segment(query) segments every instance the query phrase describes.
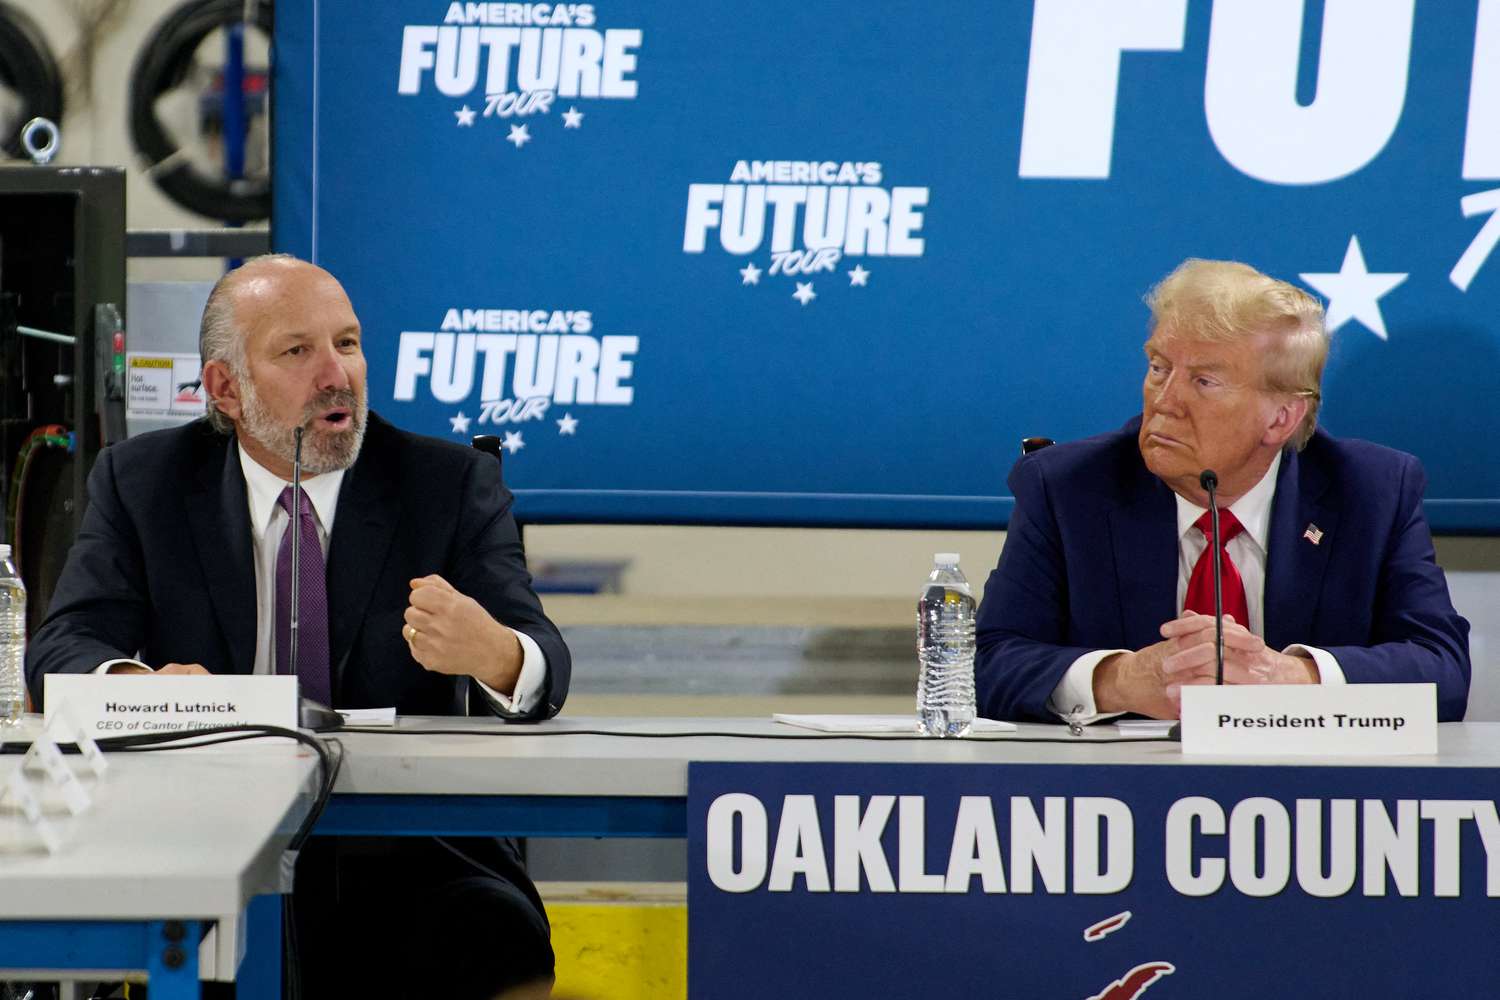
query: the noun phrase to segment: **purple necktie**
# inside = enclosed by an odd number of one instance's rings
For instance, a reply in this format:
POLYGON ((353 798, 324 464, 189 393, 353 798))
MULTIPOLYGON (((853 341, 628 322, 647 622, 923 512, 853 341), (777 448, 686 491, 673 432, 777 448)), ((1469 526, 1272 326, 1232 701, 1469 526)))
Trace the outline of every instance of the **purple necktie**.
MULTIPOLYGON (((299 687, 301 695, 331 708, 330 653, 325 563, 312 508, 305 495, 300 499, 300 525, 288 524, 279 545, 276 569, 276 618, 277 674, 290 674, 290 620, 292 572, 291 545, 294 530, 300 530, 298 595, 300 606, 298 663, 299 687)), ((288 485, 279 496, 278 503, 291 518, 293 488, 288 485)))

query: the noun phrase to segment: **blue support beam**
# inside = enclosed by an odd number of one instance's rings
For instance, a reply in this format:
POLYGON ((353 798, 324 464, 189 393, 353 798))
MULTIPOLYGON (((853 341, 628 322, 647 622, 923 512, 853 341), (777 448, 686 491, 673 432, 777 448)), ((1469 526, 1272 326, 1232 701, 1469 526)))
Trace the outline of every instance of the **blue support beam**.
MULTIPOLYGON (((225 28, 225 63, 223 72, 222 123, 225 175, 227 180, 234 181, 243 178, 246 164, 247 118, 245 103, 244 23, 234 23, 225 28)), ((241 258, 230 258, 226 270, 232 270, 242 263, 241 258)))
POLYGON ((153 1000, 197 1000, 201 995, 198 968, 199 946, 201 935, 198 922, 152 922, 147 925, 148 940, 146 969, 148 978, 148 989, 153 1000))
POLYGON ((256 896, 247 908, 246 917, 247 953, 236 975, 236 995, 239 1000, 279 1000, 282 994, 283 966, 282 942, 283 932, 283 897, 279 895, 256 896))
POLYGON ((598 796, 370 795, 333 795, 314 832, 320 836, 418 836, 445 835, 567 837, 680 838, 686 836, 686 801, 683 797, 598 796))
POLYGON ((198 921, 29 921, 21 922, 0 922, 0 972, 7 968, 71 970, 103 968, 141 970, 147 973, 152 1000, 189 1000, 200 996, 198 953, 203 930, 198 921))
MULTIPOLYGON (((314 830, 318 836, 491 836, 681 838, 686 836, 686 800, 682 797, 599 796, 371 795, 333 795, 314 830)), ((274 984, 261 973, 280 948, 280 912, 271 917, 257 909, 269 901, 265 896, 251 903, 247 955, 240 970, 238 995, 242 1000, 270 1000, 279 996, 279 981, 274 984)))

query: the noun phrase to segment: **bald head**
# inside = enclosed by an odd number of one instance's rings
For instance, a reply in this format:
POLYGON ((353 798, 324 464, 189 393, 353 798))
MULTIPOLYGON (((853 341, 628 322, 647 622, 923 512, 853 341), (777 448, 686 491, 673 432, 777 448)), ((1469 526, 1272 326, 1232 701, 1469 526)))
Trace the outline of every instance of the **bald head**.
POLYGON ((364 429, 366 374, 359 322, 340 283, 324 269, 286 254, 255 257, 219 280, 206 303, 199 335, 209 419, 220 432, 236 434, 241 450, 277 475, 290 471, 298 427, 303 429, 303 469, 313 473, 348 467, 357 453, 364 429))
MULTIPOLYGON (((222 362, 238 379, 246 376, 246 342, 250 328, 262 313, 276 304, 279 287, 288 281, 297 282, 325 280, 338 288, 338 294, 348 300, 337 280, 323 268, 287 253, 264 254, 248 259, 239 267, 224 274, 212 288, 205 305, 200 325, 200 361, 205 368, 210 361, 222 362)), ((234 423, 217 406, 211 395, 207 402, 207 416, 216 430, 226 434, 234 432, 234 423)))

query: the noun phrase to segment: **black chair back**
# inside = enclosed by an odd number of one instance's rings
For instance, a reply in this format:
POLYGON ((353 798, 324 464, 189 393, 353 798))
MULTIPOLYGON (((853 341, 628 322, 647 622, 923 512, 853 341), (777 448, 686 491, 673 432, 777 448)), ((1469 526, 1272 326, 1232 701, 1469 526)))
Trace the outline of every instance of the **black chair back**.
MULTIPOLYGON (((1028 437, 1021 440, 1021 448, 1023 456, 1052 445, 1055 443, 1052 439, 1044 437, 1028 437)), ((478 439, 476 437, 476 448, 478 439)))
POLYGON ((491 455, 503 465, 503 453, 500 437, 493 435, 474 435, 471 440, 472 447, 491 455))

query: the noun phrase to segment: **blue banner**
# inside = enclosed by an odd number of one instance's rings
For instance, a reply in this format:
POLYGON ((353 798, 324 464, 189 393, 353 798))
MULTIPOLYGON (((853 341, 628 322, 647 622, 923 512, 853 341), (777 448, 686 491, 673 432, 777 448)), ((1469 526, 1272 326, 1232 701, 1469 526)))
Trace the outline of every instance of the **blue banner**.
POLYGON ((1125 1000, 1136 998, 1460 997, 1493 995, 1500 968, 1494 937, 1496 896, 1500 894, 1500 832, 1493 772, 1481 768, 987 765, 694 764, 689 771, 689 994, 714 1000, 910 996, 1014 997, 1125 1000))
POLYGON ((1115 428, 1140 409, 1146 290, 1187 256, 1240 259, 1313 290, 1328 303, 1334 345, 1325 380, 1324 426, 1417 453, 1431 473, 1428 514, 1440 531, 1500 530, 1500 432, 1492 405, 1500 379, 1500 0, 1012 0, 1000 3, 700 4, 287 0, 276 5, 274 244, 325 265, 343 281, 365 326, 372 406, 405 427, 461 440, 481 431, 501 435, 522 518, 1000 527, 1011 509, 1003 481, 1025 435, 1070 439, 1115 428))

